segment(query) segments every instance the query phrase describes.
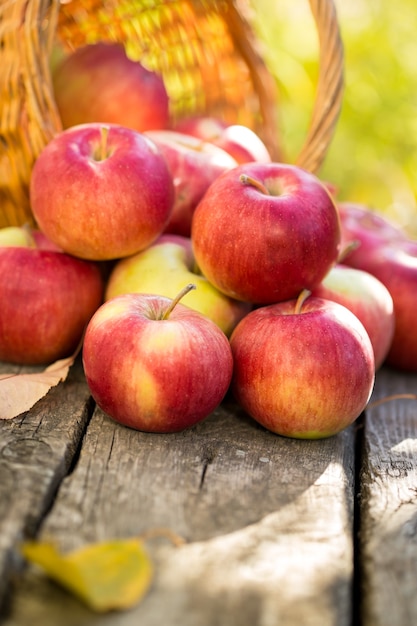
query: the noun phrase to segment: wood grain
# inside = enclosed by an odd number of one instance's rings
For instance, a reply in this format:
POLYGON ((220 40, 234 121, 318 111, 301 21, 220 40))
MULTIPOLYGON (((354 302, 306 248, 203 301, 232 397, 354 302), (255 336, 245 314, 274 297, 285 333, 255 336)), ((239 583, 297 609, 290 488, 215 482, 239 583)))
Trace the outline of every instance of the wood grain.
MULTIPOLYGON (((416 626, 417 620, 417 401, 409 399, 389 401, 367 411, 364 436, 363 461, 361 476, 361 490, 360 543, 362 568, 363 626, 416 626)), ((384 398, 391 394, 406 393, 417 393, 417 374, 407 374, 386 369, 378 373, 374 398, 384 398)))
MULTIPOLYGON (((16 547, 23 538, 33 536, 36 532, 43 517, 53 502, 55 495, 63 476, 67 475, 78 449, 82 436, 91 413, 91 399, 79 363, 70 373, 67 381, 54 388, 28 412, 10 420, 4 421, 0 420, 0 601, 4 601, 9 589, 10 582, 20 565, 16 547)), ((1 364, 2 372, 11 371, 10 365, 1 364)))
POLYGON ((23 626, 37 622, 44 626, 117 625, 154 626, 169 622, 170 626, 261 625, 350 626, 353 552, 352 532, 355 428, 351 428, 335 437, 320 441, 299 441, 278 437, 258 426, 231 403, 225 403, 206 420, 190 430, 178 434, 160 435, 142 433, 121 427, 97 409, 90 421, 76 467, 62 483, 53 507, 42 526, 40 537, 55 540, 63 550, 112 537, 129 537, 154 528, 165 527, 183 537, 187 543, 177 548, 166 540, 152 540, 148 545, 156 570, 155 582, 145 600, 131 611, 103 616, 96 616, 50 582, 35 568, 30 567, 17 587, 5 625, 23 626))

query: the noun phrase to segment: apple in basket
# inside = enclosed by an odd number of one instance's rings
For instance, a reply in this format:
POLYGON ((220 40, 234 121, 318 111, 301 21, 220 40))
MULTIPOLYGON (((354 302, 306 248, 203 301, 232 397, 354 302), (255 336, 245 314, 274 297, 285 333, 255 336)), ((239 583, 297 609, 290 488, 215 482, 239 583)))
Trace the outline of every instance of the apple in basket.
POLYGON ((155 143, 143 134, 123 126, 92 123, 75 126, 59 133, 47 144, 35 161, 30 182, 30 199, 32 211, 41 230, 54 242, 65 251, 81 258, 92 260, 109 260, 133 254, 151 244, 163 231, 169 220, 174 200, 174 185, 165 159, 155 143))
POLYGON ((128 57, 123 44, 110 42, 98 42, 77 48, 55 64, 52 76, 55 100, 64 128, 84 123, 97 122, 120 124, 141 132, 147 129, 156 129, 168 127, 169 122, 169 99, 162 76, 156 72, 145 67, 140 61, 128 57))
POLYGON ((368 272, 339 263, 331 268, 329 272, 318 286, 312 290, 312 295, 338 302, 345 306, 357 316, 364 326, 370 338, 374 350, 375 368, 379 369, 383 363, 390 349, 394 333, 395 321, 393 300, 390 293, 383 283, 374 276, 368 272))
POLYGON ((266 428, 279 435, 305 439, 318 439, 334 435, 353 423, 365 408, 372 392, 375 376, 374 354, 370 339, 363 325, 355 315, 341 304, 328 300, 311 296, 305 297, 309 292, 302 291, 298 298, 257 308, 240 321, 233 332, 230 340, 234 361, 234 368, 231 391, 242 408, 254 419, 266 428))
POLYGON ((342 227, 342 238, 346 247, 353 242, 357 243, 344 258, 344 263, 352 267, 370 272, 383 283, 390 293, 394 304, 395 328, 390 349, 386 358, 386 364, 402 370, 417 371, 417 335, 416 331, 417 285, 417 241, 410 239, 405 231, 380 214, 363 205, 348 202, 338 204, 342 227))
POLYGON ((165 157, 174 182, 175 192, 174 206, 165 232, 173 233, 185 236, 190 236, 192 218, 195 208, 212 182, 222 173, 238 165, 235 159, 225 151, 210 143, 185 134, 169 130, 157 130, 144 133, 155 142, 165 157))
POLYGON ((318 285, 338 258, 340 245, 340 223, 337 209, 327 189, 316 176, 296 166, 278 163, 247 163, 239 166, 222 175, 213 182, 194 212, 191 235, 196 262, 203 275, 221 291, 233 298, 259 304, 266 304, 296 297, 303 288, 311 289, 318 285))
POLYGON ((220 147, 233 156, 239 164, 254 161, 264 163, 271 162, 272 159, 266 146, 259 136, 251 129, 246 126, 239 124, 228 124, 219 118, 201 115, 202 116, 192 116, 184 118, 178 121, 175 127, 176 130, 199 138, 212 143, 220 147))
POLYGON ((99 266, 95 263, 75 258, 58 250, 51 242, 50 246, 45 235, 39 235, 40 245, 36 244, 37 236, 30 237, 25 229, 15 228, 15 244, 14 246, 7 228, 0 231, 0 360, 24 365, 47 364, 71 354, 80 342, 88 321, 103 301, 104 283, 99 266), (4 236, 3 230, 7 230, 8 243, 3 246, 4 236))
POLYGON ((95 313, 87 327, 83 347, 83 362, 87 383, 98 406, 117 422, 135 429, 151 432, 174 432, 190 427, 208 416, 220 403, 228 390, 232 374, 233 362, 229 341, 217 325, 209 319, 178 301, 194 285, 190 284, 184 287, 175 299, 153 294, 127 294, 116 297, 104 303, 95 313))
POLYGON ((198 287, 187 295, 186 305, 198 311, 211 319, 229 336, 234 327, 251 308, 250 304, 234 300, 220 292, 203 276, 195 272, 195 265, 190 238, 172 234, 164 234, 153 244, 143 251, 124 259, 117 261, 110 273, 107 283, 105 298, 107 300, 116 296, 132 292, 152 293, 174 298, 184 285, 191 282, 198 287))

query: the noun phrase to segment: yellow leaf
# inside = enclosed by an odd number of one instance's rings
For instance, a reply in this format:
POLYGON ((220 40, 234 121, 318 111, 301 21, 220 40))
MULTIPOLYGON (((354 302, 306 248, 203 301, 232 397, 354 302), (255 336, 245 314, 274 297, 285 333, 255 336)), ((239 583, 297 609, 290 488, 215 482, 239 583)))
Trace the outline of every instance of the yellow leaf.
POLYGON ((66 379, 70 368, 74 362, 76 354, 67 358, 59 360, 50 365, 40 372, 15 374, 16 373, 4 374, 0 375, 0 419, 11 419, 32 408, 36 402, 46 395, 50 389, 66 379))
POLYGON ((117 540, 92 544, 65 554, 60 552, 53 544, 39 542, 27 542, 22 545, 22 552, 27 560, 41 567, 48 576, 78 597, 93 610, 99 612, 130 608, 142 598, 150 586, 153 575, 153 566, 141 542, 138 538, 137 539, 117 540))

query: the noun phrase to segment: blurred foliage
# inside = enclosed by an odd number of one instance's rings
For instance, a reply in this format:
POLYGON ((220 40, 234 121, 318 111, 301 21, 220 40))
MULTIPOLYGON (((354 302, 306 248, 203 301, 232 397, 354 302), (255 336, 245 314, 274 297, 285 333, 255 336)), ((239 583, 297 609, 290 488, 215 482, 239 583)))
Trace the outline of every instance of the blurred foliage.
MULTIPOLYGON (((411 236, 417 238, 417 63, 417 41, 415 35, 415 22, 417 11, 415 0, 399 0, 395 3, 385 0, 334 0, 345 51, 345 86, 342 110, 326 159, 318 174, 321 178, 334 184, 339 190, 339 199, 362 203, 382 213, 407 230, 411 236)), ((307 0, 252 0, 257 25, 264 48, 264 57, 278 81, 279 96, 278 113, 281 138, 287 161, 294 161, 305 138, 314 101, 318 69, 318 45, 316 29, 307 0)))

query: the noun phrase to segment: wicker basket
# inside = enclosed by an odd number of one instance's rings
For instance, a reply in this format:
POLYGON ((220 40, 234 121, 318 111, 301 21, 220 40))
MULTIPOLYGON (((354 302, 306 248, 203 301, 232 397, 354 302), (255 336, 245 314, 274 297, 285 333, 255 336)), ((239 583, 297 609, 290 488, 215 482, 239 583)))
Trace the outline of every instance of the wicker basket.
MULTIPOLYGON (((28 187, 33 163, 40 151, 61 128, 52 90, 49 61, 55 41, 70 49, 99 40, 122 41, 131 53, 162 74, 170 97, 173 120, 188 114, 204 113, 218 115, 230 122, 246 124, 261 135, 275 160, 283 160, 277 125, 276 78, 271 75, 263 60, 261 45, 256 38, 251 25, 251 8, 245 0, 2 0, 0 6, 0 227, 34 222, 29 206, 28 187)), ((343 84, 343 49, 334 6, 330 0, 310 0, 310 6, 317 28, 320 53, 317 92, 308 133, 297 160, 298 164, 313 172, 318 170, 327 151, 341 107, 343 84)))

